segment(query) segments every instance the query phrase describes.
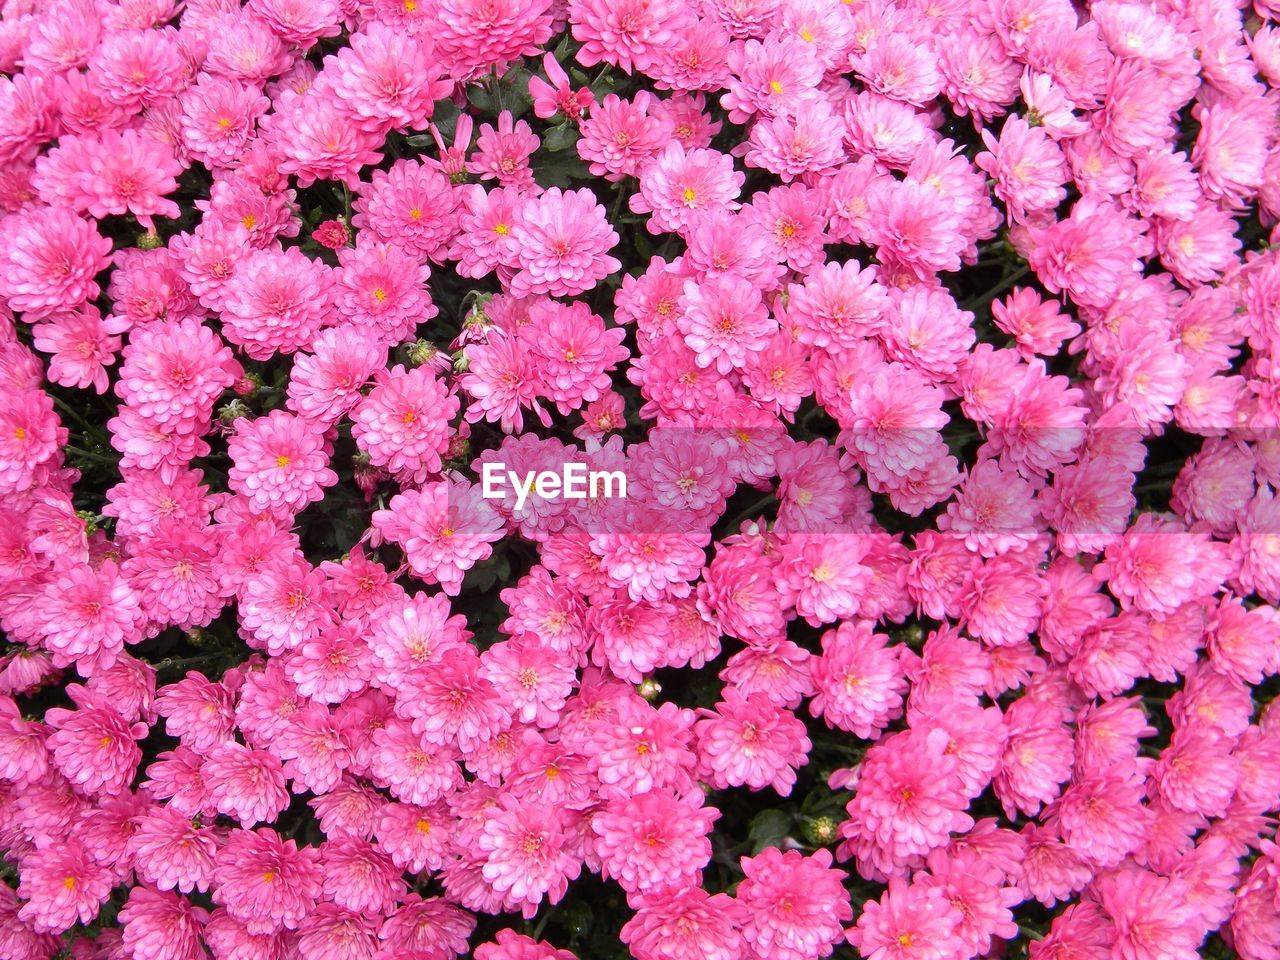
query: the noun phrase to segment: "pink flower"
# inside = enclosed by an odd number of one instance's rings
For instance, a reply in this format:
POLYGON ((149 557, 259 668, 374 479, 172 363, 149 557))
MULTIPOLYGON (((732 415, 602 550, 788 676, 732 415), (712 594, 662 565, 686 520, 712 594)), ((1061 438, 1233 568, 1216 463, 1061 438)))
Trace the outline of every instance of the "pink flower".
POLYGON ((374 170, 369 183, 358 184, 352 224, 361 231, 368 231, 379 241, 400 247, 436 262, 442 261, 452 239, 458 231, 457 213, 461 198, 446 176, 438 170, 414 160, 399 160, 386 171, 374 170))
POLYGON ((508 929, 503 929, 497 933, 495 941, 478 945, 473 949, 476 960, 577 960, 576 956, 567 950, 556 949, 543 941, 535 941, 528 937, 508 929))
POLYGON ((901 711, 907 684, 897 650, 888 647, 889 637, 875 632, 867 621, 847 621, 822 635, 822 656, 813 659, 811 669, 817 692, 810 704, 810 713, 816 717, 821 716, 829 726, 848 731, 863 739, 874 739, 901 711))
POLYGON ((460 591, 464 574, 478 562, 490 556, 493 542, 501 538, 504 524, 492 506, 480 496, 478 489, 467 484, 448 481, 429 484, 425 489, 407 491, 393 497, 387 509, 374 512, 372 525, 385 536, 403 547, 410 566, 416 575, 427 583, 439 583, 447 594, 454 597, 460 591))
POLYGON ((212 828, 194 826, 190 818, 181 813, 171 804, 153 809, 135 821, 136 830, 127 845, 138 877, 162 890, 176 890, 186 893, 196 890, 207 891, 211 883, 218 852, 218 845, 212 828))
POLYGON ((116 795, 132 782, 142 755, 135 741, 145 738, 148 729, 145 723, 130 723, 104 700, 89 694, 79 694, 76 700, 78 710, 52 708, 46 712, 46 721, 54 730, 46 741, 53 766, 86 796, 116 795))
POLYGON ((847 931, 847 940, 868 960, 940 960, 959 955, 963 947, 957 930, 963 917, 960 909, 947 900, 939 887, 908 883, 900 877, 893 877, 879 901, 870 901, 866 903, 855 927, 847 931))
POLYGON ((283 250, 266 249, 253 252, 238 265, 226 289, 223 310, 223 328, 228 340, 242 347, 247 355, 256 360, 269 360, 276 352, 289 353, 309 347, 317 334, 330 318, 330 291, 333 271, 321 261, 308 258, 296 247, 283 250))
POLYGON ((688 228, 698 211, 721 209, 732 211, 738 208, 737 200, 746 175, 734 171, 732 158, 714 150, 699 148, 688 150, 678 142, 669 144, 641 173, 639 193, 631 195, 629 206, 633 213, 652 213, 648 226, 649 233, 681 232, 688 228))
POLYGON ((721 813, 714 808, 703 806, 701 795, 678 796, 665 791, 654 790, 631 798, 612 801, 591 820, 591 827, 596 835, 595 850, 602 863, 602 876, 614 879, 630 894, 647 896, 668 891, 682 890, 700 883, 702 868, 711 860, 710 830, 721 813))
POLYGON ((623 0, 619 3, 606 3, 599 0, 570 0, 568 13, 573 37, 582 44, 577 55, 578 62, 588 68, 602 62, 615 65, 628 74, 634 69, 645 70, 656 53, 675 41, 691 18, 680 5, 672 0, 645 2, 638 0, 623 0))
POLYGON ((400 131, 425 129, 434 109, 434 101, 445 98, 452 89, 452 81, 441 78, 439 65, 428 54, 428 47, 412 35, 407 35, 381 22, 373 21, 350 37, 350 45, 339 50, 325 69, 325 77, 332 77, 332 92, 355 122, 366 129, 382 132, 389 127, 400 131))
POLYGON ((329 455, 324 434, 308 421, 276 409, 255 421, 243 417, 238 423, 227 448, 234 464, 228 474, 231 488, 245 496, 254 510, 290 514, 298 512, 310 503, 323 499, 323 488, 337 484, 338 476, 328 468, 329 455))
POLYGON ((542 119, 549 119, 561 112, 567 120, 578 121, 596 103, 591 89, 585 87, 576 91, 572 90, 569 78, 553 54, 547 53, 542 60, 543 68, 550 83, 535 75, 529 77, 528 93, 533 100, 535 115, 542 119))
POLYGON ((37 604, 43 623, 43 641, 58 666, 68 666, 74 663, 81 676, 90 676, 110 668, 126 643, 135 643, 141 640, 143 626, 138 595, 121 576, 115 561, 107 560, 96 570, 87 565, 67 566, 49 580, 37 604))
POLYGON ((208 916, 207 911, 190 903, 186 898, 171 892, 155 892, 141 885, 130 890, 128 901, 119 913, 125 947, 136 960, 200 960, 205 955, 200 936, 208 916))
POLYGON ((781 709, 761 692, 745 696, 733 687, 726 687, 714 713, 707 710, 696 726, 700 773, 721 789, 745 785, 757 790, 769 786, 783 796, 788 795, 795 782, 795 769, 804 765, 812 745, 806 734, 803 722, 788 710, 781 709))
POLYGON ((324 895, 341 908, 357 914, 384 916, 392 912, 407 890, 398 870, 389 856, 365 840, 355 838, 327 839, 320 848, 323 887, 324 895))
POLYGON ((56 314, 32 327, 34 347, 52 355, 48 370, 49 379, 61 385, 83 389, 92 386, 97 394, 105 393, 109 383, 106 367, 113 363, 121 343, 119 335, 127 330, 127 322, 113 316, 104 320, 96 308, 89 307, 77 312, 56 314))
POLYGON ((311 847, 298 848, 294 840, 282 840, 273 830, 262 828, 253 831, 233 830, 218 856, 212 900, 226 909, 231 918, 244 925, 248 932, 255 935, 270 934, 282 928, 295 930, 313 908, 322 890, 318 849, 311 847))
POLYGON ((213 747, 208 754, 200 772, 208 785, 210 799, 219 812, 237 819, 243 827, 250 827, 260 822, 274 822, 279 813, 288 806, 289 796, 279 758, 264 750, 253 750, 235 742, 228 741, 213 747))
POLYGON ((467 170, 485 180, 496 179, 500 187, 531 188, 534 184, 530 158, 539 147, 540 141, 524 120, 514 121, 512 114, 504 110, 499 114, 497 128, 482 123, 477 141, 477 157, 467 164, 467 170))
POLYGON ((632 919, 623 926, 619 938, 629 946, 635 960, 739 960, 746 945, 739 927, 744 913, 732 898, 725 894, 710 895, 698 886, 684 890, 647 897, 632 919))
POLYGON ((582 863, 565 849, 567 839, 567 818, 563 811, 549 805, 520 801, 509 795, 499 795, 497 808, 486 821, 477 839, 477 849, 484 856, 483 877, 499 892, 503 893, 511 907, 519 907, 526 918, 534 915, 544 899, 554 905, 564 896, 569 881, 578 877, 582 863))
POLYGON ((699 367, 713 367, 722 375, 744 366, 750 353, 760 350, 778 327, 765 308, 757 291, 738 280, 710 278, 702 282, 686 281, 680 303, 681 317, 677 324, 699 367))
POLYGON ((519 267, 510 284, 511 293, 519 298, 539 293, 554 296, 576 296, 594 287, 596 283, 621 268, 620 262, 606 253, 618 243, 618 236, 607 223, 604 208, 589 189, 564 192, 553 186, 538 198, 525 201, 512 231, 515 257, 519 267))
POLYGON ((867 752, 854 796, 847 808, 850 818, 841 825, 841 856, 855 855, 859 873, 868 878, 902 877, 932 850, 944 845, 953 831, 967 831, 972 825, 957 759, 946 751, 950 739, 942 729, 911 729, 880 740, 867 752))
POLYGON ((88 301, 96 299, 101 291, 93 278, 110 264, 111 241, 98 233, 94 226, 63 206, 51 206, 0 218, 0 295, 12 310, 21 311, 30 322, 60 312, 77 310, 88 301))
POLYGON ((63 842, 32 852, 22 863, 18 896, 25 901, 18 911, 18 918, 37 933, 61 933, 77 923, 88 924, 97 917, 101 904, 107 900, 114 882, 110 872, 90 859, 83 844, 74 837, 67 837, 63 842))
POLYGON ((358 445, 370 455, 371 462, 394 473, 420 482, 441 470, 441 455, 447 450, 450 434, 449 422, 459 410, 459 401, 428 367, 419 367, 408 371, 400 364, 388 371, 380 371, 374 388, 352 411, 352 434, 358 445))
POLYGON ((845 935, 842 923, 851 921, 853 914, 848 895, 843 886, 844 872, 832 867, 831 851, 821 848, 808 858, 797 851, 771 847, 754 857, 742 857, 741 868, 745 876, 735 892, 735 897, 744 909, 743 937, 756 956, 792 960, 815 960, 828 956, 845 935))
POLYGON ((512 714, 513 719, 521 723, 531 723, 543 728, 554 726, 575 684, 576 672, 571 664, 559 657, 554 650, 534 634, 526 634, 507 641, 496 642, 481 655, 481 675, 492 684, 495 693, 512 714))

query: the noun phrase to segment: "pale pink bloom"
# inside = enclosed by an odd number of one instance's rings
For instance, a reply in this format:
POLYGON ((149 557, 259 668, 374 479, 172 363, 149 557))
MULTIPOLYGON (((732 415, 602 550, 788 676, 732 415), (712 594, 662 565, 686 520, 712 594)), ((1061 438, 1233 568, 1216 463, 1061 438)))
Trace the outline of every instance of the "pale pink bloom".
POLYGON ((622 0, 616 3, 605 3, 598 0, 570 0, 568 12, 573 37, 582 44, 577 54, 578 62, 588 68, 602 62, 618 66, 629 75, 633 69, 646 70, 657 54, 677 41, 694 19, 688 10, 673 0, 646 2, 639 0, 622 0))
POLYGON ((514 296, 525 297, 531 294, 547 294, 553 296, 575 296, 592 288, 602 279, 621 268, 620 262, 607 254, 618 243, 618 237, 606 220, 604 208, 589 189, 566 191, 553 187, 536 199, 528 199, 522 205, 511 233, 518 270, 511 280, 510 291, 514 296))
POLYGON ((770 846, 755 857, 742 857, 740 864, 745 877, 735 890, 735 897, 744 909, 743 936, 755 956, 791 960, 818 960, 831 954, 833 947, 844 938, 843 924, 852 920, 853 912, 843 884, 846 874, 832 866, 831 851, 820 848, 809 857, 795 850, 782 851, 770 846))
POLYGON ((534 916, 544 899, 554 905, 564 897, 569 881, 579 876, 582 862, 567 850, 571 820, 566 811, 546 804, 521 801, 509 795, 499 794, 495 809, 486 821, 476 843, 478 852, 484 856, 483 877, 499 892, 505 894, 507 905, 518 907, 526 918, 534 916))
POLYGON ((630 197, 629 206, 633 213, 651 213, 647 228, 650 233, 681 232, 688 228, 698 211, 712 209, 736 210, 739 205, 736 201, 746 176, 734 170, 732 158, 715 150, 699 148, 687 149, 677 142, 669 144, 641 173, 639 192, 630 197))
POLYGON ((441 470, 441 455, 447 451, 451 432, 449 421, 458 413, 460 402, 428 365, 407 370, 398 364, 389 371, 379 370, 375 377, 375 386, 352 410, 352 435, 360 449, 369 455, 371 462, 406 480, 423 481, 441 470))
POLYGON ((535 187, 530 159, 541 143, 525 120, 515 121, 510 111, 503 110, 499 115, 497 128, 487 123, 481 125, 476 147, 476 158, 467 163, 467 170, 485 180, 497 179, 499 187, 530 188, 535 187))
POLYGON ((963 918, 961 909, 947 899, 940 888, 919 883, 909 884, 904 878, 890 877, 888 888, 879 900, 866 902, 856 925, 847 932, 848 941, 868 960, 942 960, 960 955, 965 950, 958 931, 963 918))

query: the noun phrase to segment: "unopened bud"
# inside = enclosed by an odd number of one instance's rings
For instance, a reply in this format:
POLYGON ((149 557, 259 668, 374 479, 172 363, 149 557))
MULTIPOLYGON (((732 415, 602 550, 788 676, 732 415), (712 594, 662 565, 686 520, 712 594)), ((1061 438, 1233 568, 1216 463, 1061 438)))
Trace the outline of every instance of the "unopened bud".
POLYGON ((432 342, 420 339, 415 342, 407 348, 407 355, 410 365, 416 367, 429 363, 439 352, 439 348, 432 342))
POLYGON ((165 245, 154 228, 139 235, 137 242, 137 248, 144 250, 155 250, 165 245))
POLYGON ((811 818, 806 818, 802 825, 802 831, 807 841, 812 844, 818 846, 826 845, 836 841, 838 834, 838 824, 834 818, 826 816, 811 818))
POLYGON ((638 685, 637 690, 640 696, 647 701, 655 701, 662 691, 662 687, 657 681, 651 678, 647 678, 638 685))

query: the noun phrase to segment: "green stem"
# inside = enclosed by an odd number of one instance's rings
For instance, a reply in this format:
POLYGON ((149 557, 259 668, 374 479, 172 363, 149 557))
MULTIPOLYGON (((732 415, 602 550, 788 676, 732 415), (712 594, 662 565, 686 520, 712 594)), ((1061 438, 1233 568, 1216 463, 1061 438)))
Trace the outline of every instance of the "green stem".
POLYGON ((111 466, 115 466, 119 463, 116 458, 100 454, 68 444, 63 449, 77 456, 111 466))

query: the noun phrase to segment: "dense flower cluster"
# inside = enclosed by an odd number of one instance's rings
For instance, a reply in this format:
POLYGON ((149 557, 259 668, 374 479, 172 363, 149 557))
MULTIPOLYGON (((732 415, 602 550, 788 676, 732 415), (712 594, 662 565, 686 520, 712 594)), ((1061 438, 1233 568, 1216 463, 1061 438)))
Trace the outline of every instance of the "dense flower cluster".
POLYGON ((1280 290, 1280 7, 1272 0, 842 0, 3 0, 0 24, 0 847, 0 958, 46 960, 64 947, 83 960, 569 960, 627 955, 640 960, 965 960, 1017 951, 1033 960, 1193 960, 1201 950, 1280 960, 1280 706, 1280 290), (487 468, 545 474, 572 462, 627 479, 626 496, 489 496, 487 468))

